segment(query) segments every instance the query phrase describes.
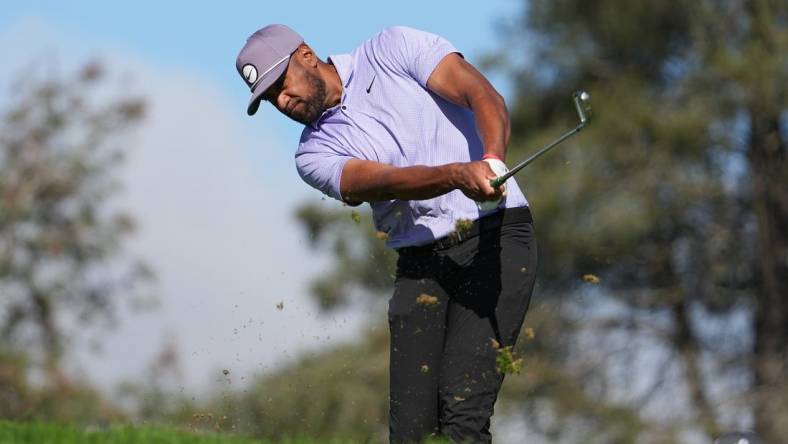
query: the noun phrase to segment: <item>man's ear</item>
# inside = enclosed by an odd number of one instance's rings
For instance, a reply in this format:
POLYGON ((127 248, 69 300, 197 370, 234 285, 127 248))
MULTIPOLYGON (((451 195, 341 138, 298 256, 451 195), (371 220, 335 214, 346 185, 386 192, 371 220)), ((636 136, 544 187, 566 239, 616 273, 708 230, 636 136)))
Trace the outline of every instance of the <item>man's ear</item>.
POLYGON ((317 66, 318 58, 310 47, 307 44, 303 43, 297 48, 296 53, 300 61, 305 65, 313 68, 317 66))

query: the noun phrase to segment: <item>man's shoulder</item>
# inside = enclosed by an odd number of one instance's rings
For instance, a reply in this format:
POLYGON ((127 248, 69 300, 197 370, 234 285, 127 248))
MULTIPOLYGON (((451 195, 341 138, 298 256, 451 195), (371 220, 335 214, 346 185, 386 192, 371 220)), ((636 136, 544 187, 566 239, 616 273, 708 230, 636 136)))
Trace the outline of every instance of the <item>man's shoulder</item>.
POLYGON ((318 128, 315 128, 309 125, 306 125, 303 130, 298 144, 297 153, 314 152, 329 152, 336 153, 341 151, 336 143, 333 142, 330 137, 318 128))
POLYGON ((406 38, 410 36, 425 33, 425 31, 415 28, 409 26, 399 25, 394 25, 383 28, 376 36, 383 38, 406 38))
POLYGON ((309 125, 305 125, 302 131, 299 141, 298 146, 299 151, 309 147, 308 146, 316 143, 319 137, 319 130, 309 125))
POLYGON ((384 28, 376 34, 363 43, 361 47, 370 44, 380 44, 388 46, 391 45, 393 46, 405 43, 407 39, 424 33, 424 31, 407 26, 399 25, 392 25, 384 28))

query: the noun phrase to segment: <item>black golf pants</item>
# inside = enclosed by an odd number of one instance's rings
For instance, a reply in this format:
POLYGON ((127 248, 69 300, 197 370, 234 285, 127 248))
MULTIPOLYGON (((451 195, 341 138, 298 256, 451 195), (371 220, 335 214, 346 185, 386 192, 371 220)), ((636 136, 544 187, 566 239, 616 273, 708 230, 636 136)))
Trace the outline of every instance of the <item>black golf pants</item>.
POLYGON ((491 443, 490 420, 503 378, 496 370, 497 351, 493 346, 493 338, 501 347, 514 345, 522 326, 535 282, 537 255, 533 224, 521 216, 528 208, 502 210, 492 217, 500 217, 502 224, 486 231, 482 222, 480 233, 454 246, 442 249, 404 248, 399 250, 394 294, 389 301, 388 316, 390 331, 390 443, 418 443, 430 435, 446 437, 457 443, 491 443))

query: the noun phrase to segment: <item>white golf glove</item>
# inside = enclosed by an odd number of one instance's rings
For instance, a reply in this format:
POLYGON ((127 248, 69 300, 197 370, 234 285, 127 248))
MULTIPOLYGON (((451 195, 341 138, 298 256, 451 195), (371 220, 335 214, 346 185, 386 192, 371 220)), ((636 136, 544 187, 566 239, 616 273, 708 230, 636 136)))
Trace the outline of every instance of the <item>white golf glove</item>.
MULTIPOLYGON (((501 203, 505 202, 506 196, 506 184, 504 183, 501 187, 503 194, 501 198, 495 201, 485 201, 481 202, 477 201, 476 204, 480 211, 488 211, 497 208, 501 203)), ((489 164, 494 173, 498 176, 502 176, 509 171, 507 167, 503 161, 490 158, 482 160, 489 164)))

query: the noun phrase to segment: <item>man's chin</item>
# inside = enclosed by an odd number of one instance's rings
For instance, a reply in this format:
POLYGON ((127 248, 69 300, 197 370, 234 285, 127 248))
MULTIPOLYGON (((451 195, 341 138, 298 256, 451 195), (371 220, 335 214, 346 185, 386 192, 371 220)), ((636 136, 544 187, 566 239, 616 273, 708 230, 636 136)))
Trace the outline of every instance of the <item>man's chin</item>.
POLYGON ((309 125, 314 122, 319 118, 319 114, 312 114, 310 115, 287 115, 290 119, 295 121, 304 125, 309 125))
POLYGON ((288 116, 290 119, 301 124, 306 125, 308 125, 312 122, 307 120, 306 119, 294 116, 288 116))

